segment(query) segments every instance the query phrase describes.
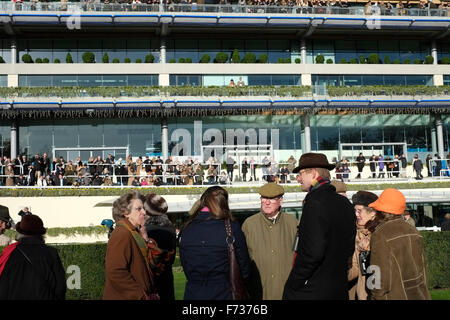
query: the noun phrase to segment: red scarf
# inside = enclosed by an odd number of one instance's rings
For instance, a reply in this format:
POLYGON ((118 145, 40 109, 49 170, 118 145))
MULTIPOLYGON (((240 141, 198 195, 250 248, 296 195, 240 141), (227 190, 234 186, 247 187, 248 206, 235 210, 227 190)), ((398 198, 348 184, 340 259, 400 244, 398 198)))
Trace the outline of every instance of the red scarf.
POLYGON ((0 277, 2 273, 7 262, 8 261, 11 254, 14 250, 18 244, 18 242, 15 242, 15 243, 8 245, 10 246, 5 247, 1 255, 0 256, 0 277))

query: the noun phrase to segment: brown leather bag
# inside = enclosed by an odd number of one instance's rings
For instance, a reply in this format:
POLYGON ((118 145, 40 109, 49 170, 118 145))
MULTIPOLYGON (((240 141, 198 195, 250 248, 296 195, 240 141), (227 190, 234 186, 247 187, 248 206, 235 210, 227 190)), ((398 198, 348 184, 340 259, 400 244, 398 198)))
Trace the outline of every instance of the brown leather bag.
POLYGON ((249 300, 249 295, 244 283, 237 259, 235 253, 234 241, 236 241, 232 235, 231 228, 230 219, 226 219, 225 224, 227 235, 226 241, 228 246, 228 252, 230 267, 230 280, 233 300, 249 300))

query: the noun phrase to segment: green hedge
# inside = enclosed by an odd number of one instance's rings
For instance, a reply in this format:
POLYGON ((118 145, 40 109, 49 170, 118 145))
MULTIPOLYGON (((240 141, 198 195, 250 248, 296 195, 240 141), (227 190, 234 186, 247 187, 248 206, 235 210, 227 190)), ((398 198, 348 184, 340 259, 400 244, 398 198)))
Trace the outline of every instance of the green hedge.
MULTIPOLYGON (((72 196, 119 196, 127 192, 131 189, 137 189, 146 192, 150 192, 162 195, 182 195, 201 194, 210 186, 208 185, 194 187, 182 187, 178 188, 168 187, 121 187, 111 188, 107 187, 73 188, 60 188, 56 187, 38 188, 33 187, 27 188, 0 188, 0 197, 49 197, 72 196)), ((392 184, 388 183, 368 184, 363 185, 355 184, 347 184, 347 190, 351 191, 366 190, 383 190, 387 188, 408 189, 446 188, 450 188, 450 181, 442 182, 398 183, 392 184)), ((230 193, 237 194, 258 192, 260 185, 248 187, 225 187, 230 193)), ((285 192, 302 192, 300 184, 284 185, 285 192)))
MULTIPOLYGON (((106 244, 102 243, 97 244, 55 245, 58 251, 65 270, 71 265, 75 265, 80 267, 81 275, 81 289, 67 289, 66 299, 71 300, 93 300, 102 298, 103 291, 105 280, 105 273, 104 269, 106 250, 106 244)), ((450 232, 421 232, 424 237, 424 242, 427 265, 428 281, 428 285, 429 289, 440 288, 450 288, 450 267, 449 263, 450 255, 450 232)), ((180 268, 180 263, 178 257, 174 264, 174 268, 180 268)), ((73 274, 65 274, 68 279, 73 274)))
POLYGON ((450 231, 434 232, 427 231, 422 233, 424 239, 424 243, 427 265, 427 272, 428 276, 427 279, 429 288, 450 288, 450 231))

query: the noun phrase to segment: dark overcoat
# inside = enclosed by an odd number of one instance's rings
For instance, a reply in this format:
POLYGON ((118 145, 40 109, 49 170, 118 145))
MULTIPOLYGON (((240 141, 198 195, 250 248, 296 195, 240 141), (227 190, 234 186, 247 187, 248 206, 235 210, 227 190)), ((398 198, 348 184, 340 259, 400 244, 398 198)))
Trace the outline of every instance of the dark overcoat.
POLYGON ((322 300, 327 299, 348 299, 347 282, 347 273, 354 250, 354 244, 356 233, 355 223, 356 218, 353 207, 349 200, 345 197, 336 193, 336 188, 328 183, 310 192, 306 195, 299 227, 299 240, 297 254, 293 267, 286 283, 282 299, 302 299, 313 300, 318 299, 322 300))
MULTIPOLYGON (((231 300, 232 296, 230 287, 229 268, 228 252, 226 240, 226 233, 224 220, 219 220, 211 218, 210 213, 201 212, 188 226, 181 231, 179 243, 179 250, 181 263, 187 280, 184 298, 186 300, 231 300)), ((248 278, 250 265, 250 260, 245 237, 238 222, 232 221, 231 223, 232 233, 235 239, 236 256, 244 279, 248 278)))
POLYGON ((56 249, 46 245, 41 239, 34 237, 26 237, 19 240, 19 243, 10 256, 0 277, 0 300, 64 300, 66 292, 66 281, 65 272, 59 256, 56 249), (24 256, 26 255, 30 261, 24 256))

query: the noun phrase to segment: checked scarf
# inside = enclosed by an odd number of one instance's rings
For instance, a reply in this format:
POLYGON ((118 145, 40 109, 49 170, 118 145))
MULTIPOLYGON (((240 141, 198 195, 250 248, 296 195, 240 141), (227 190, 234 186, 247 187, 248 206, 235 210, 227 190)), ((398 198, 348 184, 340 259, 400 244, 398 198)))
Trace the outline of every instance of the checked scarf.
POLYGON ((320 177, 318 177, 312 181, 310 189, 310 192, 317 189, 318 189, 320 186, 331 183, 329 179, 325 179, 319 176, 320 177))

